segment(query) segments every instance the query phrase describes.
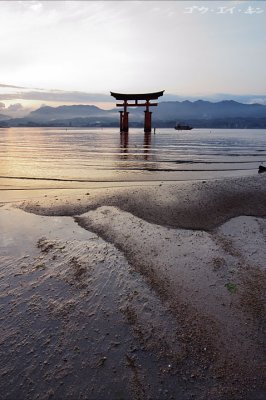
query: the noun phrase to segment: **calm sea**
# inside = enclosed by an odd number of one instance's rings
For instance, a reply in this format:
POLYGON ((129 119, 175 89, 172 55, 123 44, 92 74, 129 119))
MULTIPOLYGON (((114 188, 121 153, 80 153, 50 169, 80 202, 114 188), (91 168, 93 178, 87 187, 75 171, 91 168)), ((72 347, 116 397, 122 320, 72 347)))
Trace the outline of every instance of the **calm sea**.
POLYGON ((131 129, 128 135, 120 135, 117 128, 68 129, 62 128, 10 128, 0 130, 0 189, 47 188, 63 187, 67 188, 84 187, 90 182, 135 182, 209 179, 257 174, 259 165, 263 162, 266 166, 266 130, 250 130, 194 129, 190 131, 177 132, 173 129, 157 129, 155 134, 145 135, 142 129, 131 129))

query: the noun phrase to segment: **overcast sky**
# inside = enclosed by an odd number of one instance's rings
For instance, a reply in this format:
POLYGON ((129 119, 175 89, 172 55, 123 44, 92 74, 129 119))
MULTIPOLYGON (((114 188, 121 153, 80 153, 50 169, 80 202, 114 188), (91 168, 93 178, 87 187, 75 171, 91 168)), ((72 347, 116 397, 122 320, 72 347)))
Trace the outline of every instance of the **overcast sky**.
MULTIPOLYGON (((109 96, 109 91, 134 92, 156 91, 165 89, 166 93, 184 96, 201 96, 219 93, 265 95, 266 91, 265 67, 266 63, 266 1, 202 1, 191 1, 12 1, 0 1, 0 101, 7 106, 17 102, 21 104, 59 102, 91 103, 90 94, 100 93, 109 96), (3 85, 19 86, 13 89, 3 85)), ((98 100, 105 102, 104 96, 98 100)))

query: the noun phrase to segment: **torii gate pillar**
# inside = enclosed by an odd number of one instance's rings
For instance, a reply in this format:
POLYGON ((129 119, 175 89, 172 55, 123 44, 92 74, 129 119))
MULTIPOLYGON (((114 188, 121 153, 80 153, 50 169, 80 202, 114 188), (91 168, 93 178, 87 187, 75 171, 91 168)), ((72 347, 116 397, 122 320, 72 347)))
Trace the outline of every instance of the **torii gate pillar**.
POLYGON ((125 111, 123 113, 123 125, 122 132, 127 133, 128 133, 128 116, 129 112, 125 111))
POLYGON ((119 111, 120 115, 120 132, 122 132, 123 126, 123 111, 119 111))
POLYGON ((152 117, 152 112, 149 111, 149 104, 146 105, 146 110, 144 112, 145 115, 144 120, 144 132, 147 133, 151 133, 152 125, 151 120, 152 122, 151 115, 152 117))
POLYGON ((119 111, 120 115, 120 132, 128 133, 128 116, 129 112, 125 111, 119 111))

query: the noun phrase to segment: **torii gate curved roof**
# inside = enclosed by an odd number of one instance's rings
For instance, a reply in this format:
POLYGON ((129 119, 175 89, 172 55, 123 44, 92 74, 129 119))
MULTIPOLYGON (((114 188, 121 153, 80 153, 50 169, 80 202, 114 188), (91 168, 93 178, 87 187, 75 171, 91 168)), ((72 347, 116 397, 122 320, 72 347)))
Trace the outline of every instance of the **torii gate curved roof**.
POLYGON ((159 92, 136 94, 124 94, 120 93, 110 92, 111 96, 115 97, 117 101, 118 100, 149 100, 158 99, 158 97, 163 96, 164 90, 159 92))

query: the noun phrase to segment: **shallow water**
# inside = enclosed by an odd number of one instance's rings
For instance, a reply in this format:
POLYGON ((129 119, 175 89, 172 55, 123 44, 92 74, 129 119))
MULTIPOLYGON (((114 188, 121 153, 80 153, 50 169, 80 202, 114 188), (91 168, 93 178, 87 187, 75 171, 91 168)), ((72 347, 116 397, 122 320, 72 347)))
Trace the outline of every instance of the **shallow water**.
POLYGON ((219 129, 210 130, 204 129, 194 129, 188 132, 178 132, 173 129, 157 129, 155 134, 144 134, 142 129, 131 129, 128 135, 120 135, 117 128, 66 129, 62 128, 10 128, 0 130, 0 189, 27 188, 53 188, 58 187, 81 188, 89 182, 132 182, 171 180, 187 180, 206 179, 257 174, 258 167, 262 162, 266 162, 266 130, 241 130, 219 129))

